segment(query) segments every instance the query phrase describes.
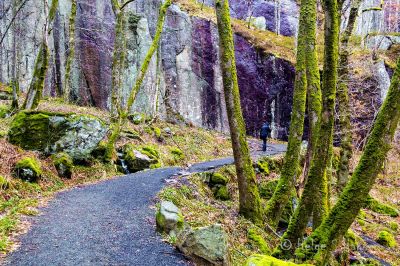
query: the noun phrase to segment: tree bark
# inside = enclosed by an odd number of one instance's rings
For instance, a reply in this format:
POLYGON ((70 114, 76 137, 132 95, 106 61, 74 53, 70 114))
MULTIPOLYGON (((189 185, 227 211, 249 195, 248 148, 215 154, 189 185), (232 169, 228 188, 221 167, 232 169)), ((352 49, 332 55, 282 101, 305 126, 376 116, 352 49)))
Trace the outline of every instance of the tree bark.
POLYGON ((307 239, 300 248, 296 249, 296 256, 303 261, 308 260, 314 260, 317 265, 325 265, 329 257, 330 253, 338 244, 357 216, 360 210, 368 199, 368 195, 374 184, 377 176, 381 171, 388 153, 391 148, 391 144, 400 119, 400 57, 397 62, 397 67, 393 76, 387 97, 378 114, 367 142, 365 149, 358 165, 350 181, 346 186, 338 201, 322 224, 307 239))
POLYGON ((43 34, 43 38, 35 63, 33 77, 31 81, 29 89, 23 107, 25 109, 33 109, 37 108, 39 104, 42 97, 44 87, 44 83, 48 66, 49 55, 48 42, 48 29, 53 21, 55 17, 57 11, 58 5, 58 0, 53 0, 49 12, 47 12, 47 0, 44 0, 44 7, 46 16, 46 21, 44 27, 43 34))
POLYGON ((277 187, 267 205, 266 212, 266 216, 267 222, 272 228, 276 228, 284 208, 289 201, 292 192, 295 188, 295 184, 300 164, 300 157, 301 145, 303 134, 307 92, 307 62, 311 48, 315 46, 316 18, 316 0, 302 0, 300 12, 299 30, 297 48, 296 73, 290 129, 287 152, 286 151, 285 160, 277 187))
POLYGON ((340 45, 341 47, 341 51, 339 61, 339 79, 337 95, 339 104, 338 107, 340 135, 341 139, 340 152, 340 156, 337 175, 338 182, 337 183, 337 187, 338 193, 342 191, 348 181, 350 163, 353 153, 351 125, 351 120, 350 105, 349 92, 347 83, 349 79, 349 50, 348 43, 355 25, 355 22, 358 14, 358 10, 361 2, 360 0, 355 0, 352 4, 346 29, 342 36, 340 45))
POLYGON ((235 57, 234 42, 231 24, 229 5, 228 0, 216 0, 215 3, 219 36, 221 63, 221 70, 222 74, 227 113, 229 122, 232 145, 234 156, 239 188, 239 210, 240 214, 258 224, 262 220, 261 213, 260 198, 258 192, 255 175, 246 138, 246 129, 241 109, 239 87, 237 77, 235 57))
POLYGON ((70 98, 70 81, 71 71, 74 55, 75 57, 75 35, 77 8, 77 0, 71 0, 71 12, 69 20, 69 33, 68 52, 66 60, 66 65, 64 79, 64 88, 63 93, 65 102, 69 102, 70 98))

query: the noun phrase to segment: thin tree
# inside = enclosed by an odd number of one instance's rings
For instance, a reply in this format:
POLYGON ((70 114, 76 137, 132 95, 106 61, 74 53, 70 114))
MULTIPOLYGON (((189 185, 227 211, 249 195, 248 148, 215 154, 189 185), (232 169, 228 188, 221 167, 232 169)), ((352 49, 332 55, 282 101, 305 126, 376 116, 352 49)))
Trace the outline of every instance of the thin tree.
POLYGON ((229 122, 232 145, 234 156, 239 188, 239 201, 240 205, 239 212, 245 217, 255 222, 261 222, 261 213, 260 200, 254 171, 246 138, 246 130, 241 108, 235 58, 234 42, 231 24, 229 5, 228 0, 216 0, 215 4, 220 44, 221 68, 227 112, 229 122))
POLYGON ((316 4, 316 0, 301 0, 299 30, 297 45, 297 56, 295 80, 291 121, 287 152, 286 151, 285 160, 277 187, 267 205, 266 212, 267 223, 273 228, 277 227, 279 220, 285 207, 288 203, 294 189, 300 163, 300 158, 301 144, 303 135, 306 104, 307 92, 318 88, 319 78, 318 68, 315 70, 316 60, 316 4))
MULTIPOLYGON (((109 139, 107 146, 105 158, 107 161, 111 161, 113 156, 115 143, 120 135, 121 130, 127 119, 129 113, 132 108, 138 92, 141 87, 149 66, 152 58, 159 45, 162 33, 166 15, 168 9, 171 4, 171 0, 166 0, 163 4, 160 9, 155 35, 152 43, 143 62, 140 70, 137 76, 136 81, 131 90, 125 109, 121 111, 116 120, 113 124, 112 128, 112 132, 109 139)), ((112 0, 114 3, 114 5, 118 4, 117 0, 112 0)), ((121 8, 126 7, 126 3, 121 6, 121 8)))
POLYGON ((70 98, 70 81, 71 71, 74 55, 75 57, 75 32, 76 26, 77 4, 77 0, 71 0, 71 11, 69 19, 69 32, 68 51, 66 61, 66 65, 64 79, 64 88, 63 93, 65 102, 69 102, 70 98))
POLYGON ((338 201, 324 221, 306 240, 301 247, 296 250, 296 256, 302 260, 314 260, 317 265, 325 265, 330 255, 331 251, 335 248, 356 218, 360 210, 364 205, 373 186, 378 175, 381 171, 392 143, 394 135, 399 123, 400 117, 400 58, 398 58, 396 70, 393 75, 388 94, 377 116, 360 161, 348 184, 347 184, 338 201))
POLYGON ((50 11, 48 11, 48 1, 44 0, 44 9, 46 17, 43 32, 43 37, 35 62, 33 75, 25 101, 22 109, 33 109, 37 108, 42 97, 44 87, 44 83, 48 67, 49 55, 48 40, 48 36, 49 28, 55 17, 57 10, 58 4, 58 0, 53 0, 51 4, 50 11))
POLYGON ((281 244, 276 250, 274 255, 283 258, 290 258, 292 255, 297 243, 301 240, 310 219, 312 216, 313 227, 317 228, 327 214, 328 210, 328 192, 327 169, 330 164, 332 153, 334 121, 337 79, 338 55, 339 51, 338 47, 339 33, 339 18, 337 0, 324 0, 325 16, 325 37, 324 64, 322 88, 323 98, 323 110, 321 118, 320 127, 318 133, 315 153, 311 162, 311 166, 306 183, 304 192, 300 200, 299 205, 290 221, 288 229, 285 233, 281 240, 281 244), (289 243, 291 244, 290 249, 284 246, 289 243))
POLYGON ((361 2, 360 0, 356 0, 351 3, 350 12, 346 28, 342 35, 340 42, 339 72, 339 80, 337 94, 338 102, 340 103, 338 106, 339 119, 340 137, 341 142, 340 149, 340 156, 337 174, 337 189, 340 193, 347 183, 349 174, 350 163, 353 153, 351 125, 350 99, 348 85, 347 83, 349 79, 349 54, 350 56, 349 40, 353 31, 359 8, 361 2))

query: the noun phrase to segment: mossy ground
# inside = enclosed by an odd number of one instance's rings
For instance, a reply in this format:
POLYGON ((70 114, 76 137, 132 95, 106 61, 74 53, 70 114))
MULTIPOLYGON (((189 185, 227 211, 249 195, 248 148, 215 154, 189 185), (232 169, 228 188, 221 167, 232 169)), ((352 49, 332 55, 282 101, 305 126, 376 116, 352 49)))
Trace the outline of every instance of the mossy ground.
MULTIPOLYGON (((243 266, 248 257, 255 253, 265 254, 269 252, 273 246, 277 244, 279 239, 275 235, 269 234, 262 228, 239 216, 239 199, 236 174, 234 166, 226 166, 215 172, 229 178, 229 182, 227 186, 231 199, 226 201, 216 199, 211 188, 206 182, 210 177, 206 174, 196 174, 186 177, 179 177, 173 182, 159 193, 159 198, 163 200, 167 200, 171 201, 179 207, 187 222, 193 227, 198 227, 211 225, 217 223, 222 224, 229 237, 230 251, 233 261, 233 265, 243 266)), ((270 177, 263 174, 257 174, 258 182, 269 179, 276 174, 272 173, 270 177)))

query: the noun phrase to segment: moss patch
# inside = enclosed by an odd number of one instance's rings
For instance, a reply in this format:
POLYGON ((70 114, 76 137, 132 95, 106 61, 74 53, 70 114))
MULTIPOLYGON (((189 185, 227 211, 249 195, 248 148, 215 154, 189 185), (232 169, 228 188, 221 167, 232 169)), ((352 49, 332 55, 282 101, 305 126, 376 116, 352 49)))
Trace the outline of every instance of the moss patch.
POLYGON ((298 264, 277 259, 273 257, 266 255, 258 255, 258 254, 250 257, 247 261, 245 265, 248 266, 294 266, 298 265, 307 266, 312 266, 312 264, 298 264))
POLYGON ((378 235, 376 240, 378 243, 387 247, 393 248, 394 247, 397 245, 396 241, 393 235, 389 232, 385 231, 380 231, 378 235))
POLYGON ((17 177, 23 180, 31 182, 34 182, 38 180, 42 173, 41 165, 39 161, 35 158, 31 157, 27 157, 22 159, 16 163, 14 172, 15 172, 16 177, 17 177))

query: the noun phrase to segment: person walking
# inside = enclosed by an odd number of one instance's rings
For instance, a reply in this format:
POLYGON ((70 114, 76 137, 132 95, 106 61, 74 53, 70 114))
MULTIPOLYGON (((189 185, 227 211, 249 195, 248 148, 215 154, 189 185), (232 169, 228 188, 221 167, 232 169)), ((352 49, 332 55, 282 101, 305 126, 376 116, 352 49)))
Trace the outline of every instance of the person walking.
POLYGON ((263 142, 263 146, 262 151, 265 152, 266 152, 267 148, 267 138, 269 138, 271 134, 271 128, 269 123, 267 122, 265 122, 261 128, 260 133, 260 138, 263 142))

